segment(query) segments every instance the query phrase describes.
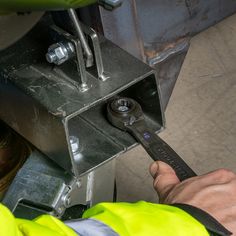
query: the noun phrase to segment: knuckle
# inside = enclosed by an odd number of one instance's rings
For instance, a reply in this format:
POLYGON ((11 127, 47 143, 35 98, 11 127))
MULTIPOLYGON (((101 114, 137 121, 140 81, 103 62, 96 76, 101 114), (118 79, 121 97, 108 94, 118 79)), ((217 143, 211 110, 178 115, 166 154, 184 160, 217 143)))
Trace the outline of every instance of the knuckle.
POLYGON ((230 170, 225 168, 222 168, 218 170, 217 169, 216 173, 220 179, 225 180, 232 179, 236 177, 235 173, 234 172, 230 170))
POLYGON ((233 171, 230 170, 225 168, 221 168, 220 170, 219 168, 219 173, 223 175, 232 176, 234 176, 235 175, 233 171))

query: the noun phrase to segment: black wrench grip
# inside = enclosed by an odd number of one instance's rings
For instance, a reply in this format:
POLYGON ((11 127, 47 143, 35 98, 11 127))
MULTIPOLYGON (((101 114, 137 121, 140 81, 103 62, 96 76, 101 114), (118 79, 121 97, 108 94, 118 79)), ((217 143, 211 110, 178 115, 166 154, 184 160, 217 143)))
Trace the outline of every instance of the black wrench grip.
POLYGON ((162 161, 168 164, 175 170, 176 174, 180 180, 181 181, 196 176, 196 174, 183 160, 171 147, 160 138, 156 135, 156 142, 151 144, 149 148, 147 149, 145 148, 154 161, 162 161))
POLYGON ((144 148, 154 161, 162 161, 168 164, 175 170, 176 174, 180 180, 181 181, 196 176, 196 174, 184 161, 168 144, 154 133, 146 128, 146 124, 144 127, 143 121, 142 121, 127 127, 127 131, 129 131, 144 148))

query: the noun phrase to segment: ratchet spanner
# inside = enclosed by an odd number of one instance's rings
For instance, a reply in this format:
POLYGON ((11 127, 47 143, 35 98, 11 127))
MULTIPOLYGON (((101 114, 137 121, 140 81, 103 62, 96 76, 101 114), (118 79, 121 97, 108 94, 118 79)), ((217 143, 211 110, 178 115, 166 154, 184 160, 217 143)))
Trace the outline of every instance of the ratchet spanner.
POLYGON ((124 131, 128 132, 134 136, 137 141, 142 145, 154 161, 162 161, 168 164, 175 170, 176 174, 181 181, 191 177, 196 176, 196 174, 181 158, 172 148, 159 137, 147 126, 142 109, 138 102, 130 98, 122 97, 118 97, 108 103, 107 107, 108 117, 109 121, 116 127, 124 131))

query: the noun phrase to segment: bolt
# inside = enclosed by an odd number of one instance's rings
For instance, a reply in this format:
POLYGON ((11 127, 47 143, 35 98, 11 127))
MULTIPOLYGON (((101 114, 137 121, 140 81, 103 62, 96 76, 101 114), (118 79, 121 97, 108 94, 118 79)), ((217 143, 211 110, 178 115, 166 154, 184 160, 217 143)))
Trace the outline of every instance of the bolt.
POLYGON ((130 110, 132 106, 132 104, 128 101, 130 100, 124 99, 119 99, 118 101, 117 99, 116 107, 117 105, 117 110, 121 112, 126 112, 130 110))
POLYGON ((52 45, 48 48, 48 52, 46 54, 46 59, 49 63, 53 63, 57 65, 59 65, 63 63, 73 57, 75 53, 75 50, 73 44, 70 42, 60 42, 52 45))
POLYGON ((54 63, 57 59, 57 57, 55 53, 56 52, 50 51, 46 54, 46 60, 50 63, 54 63))
POLYGON ((79 149, 79 139, 75 136, 70 136, 69 138, 72 152, 75 153, 77 153, 79 149))
POLYGON ((119 106, 118 109, 118 111, 125 112, 129 110, 130 109, 126 106, 119 106))

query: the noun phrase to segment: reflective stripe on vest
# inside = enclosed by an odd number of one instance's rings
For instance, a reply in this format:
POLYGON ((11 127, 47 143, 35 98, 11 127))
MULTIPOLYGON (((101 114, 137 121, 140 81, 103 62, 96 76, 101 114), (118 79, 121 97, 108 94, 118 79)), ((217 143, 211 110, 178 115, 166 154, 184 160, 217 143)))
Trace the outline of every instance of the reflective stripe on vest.
POLYGON ((78 220, 68 221, 64 222, 64 223, 75 231, 80 236, 118 236, 118 234, 113 231, 110 227, 99 221, 92 219, 81 219, 83 220, 78 220))

